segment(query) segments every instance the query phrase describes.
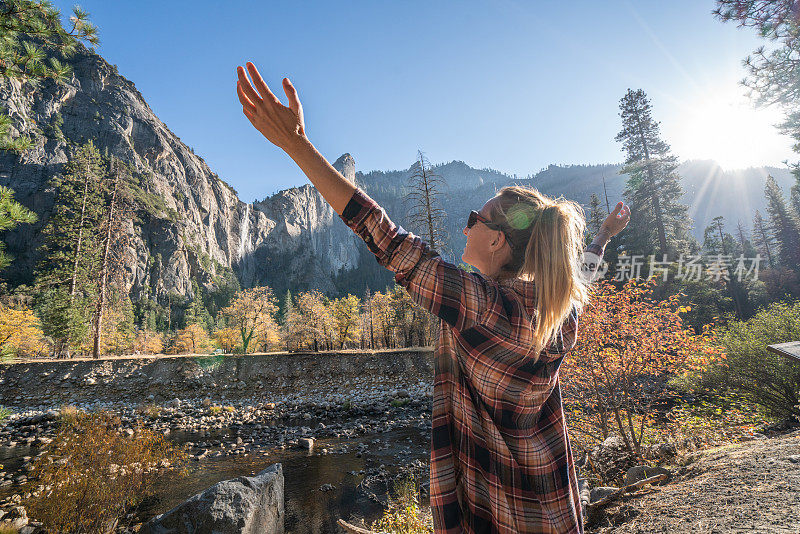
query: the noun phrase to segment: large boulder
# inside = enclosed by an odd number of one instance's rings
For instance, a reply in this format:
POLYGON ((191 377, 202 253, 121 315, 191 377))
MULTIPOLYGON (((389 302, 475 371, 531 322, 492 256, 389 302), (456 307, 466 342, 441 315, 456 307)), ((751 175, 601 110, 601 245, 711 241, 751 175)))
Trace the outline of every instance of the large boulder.
POLYGON ((220 482, 169 511, 154 518, 144 526, 140 532, 147 534, 282 534, 284 530, 284 480, 282 470, 282 464, 277 463, 252 477, 241 477, 220 482))

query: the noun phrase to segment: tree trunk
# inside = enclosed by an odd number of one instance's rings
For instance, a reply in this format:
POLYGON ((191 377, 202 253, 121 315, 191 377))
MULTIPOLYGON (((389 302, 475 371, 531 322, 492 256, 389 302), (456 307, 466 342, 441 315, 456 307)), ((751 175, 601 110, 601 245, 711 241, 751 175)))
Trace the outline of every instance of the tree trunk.
POLYGON ((96 310, 92 356, 95 360, 99 358, 101 332, 104 313, 107 288, 109 260, 109 254, 113 237, 114 213, 116 206, 116 200, 119 182, 119 176, 118 173, 115 177, 114 187, 108 212, 106 233, 101 268, 99 286, 99 293, 96 310))
POLYGON ((647 163, 648 180, 650 181, 651 191, 651 195, 658 233, 660 249, 660 256, 662 257, 668 253, 663 220, 660 205, 660 201, 656 192, 655 184, 655 180, 650 159, 649 150, 641 125, 638 114, 637 115, 637 127, 647 163))
POLYGON ((81 211, 81 215, 78 230, 78 237, 73 265, 73 270, 70 288, 70 304, 74 303, 74 299, 76 290, 77 274, 82 244, 82 234, 85 218, 85 214, 90 176, 90 164, 87 160, 87 170, 84 188, 81 211))

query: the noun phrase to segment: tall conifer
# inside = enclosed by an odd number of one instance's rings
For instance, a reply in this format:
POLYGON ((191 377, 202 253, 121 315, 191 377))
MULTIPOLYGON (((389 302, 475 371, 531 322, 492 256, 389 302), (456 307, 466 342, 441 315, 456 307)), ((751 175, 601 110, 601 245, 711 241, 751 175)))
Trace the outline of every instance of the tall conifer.
POLYGON ((767 259, 770 267, 775 268, 775 259, 773 255, 775 251, 776 247, 775 239, 770 232, 768 227, 758 209, 756 210, 753 221, 753 241, 757 251, 767 259))
POLYGON ((79 346, 87 332, 96 301, 98 289, 96 276, 101 253, 101 237, 98 229, 103 226, 104 204, 102 181, 107 173, 100 154, 91 141, 75 150, 61 174, 53 176, 49 184, 55 191, 55 199, 52 213, 43 230, 44 244, 41 250, 42 258, 37 268, 36 283, 39 293, 39 310, 42 317, 44 331, 56 341, 56 353, 67 355, 71 347, 79 346))
POLYGON ((661 137, 658 122, 653 119, 651 105, 644 91, 630 89, 620 101, 620 116, 622 120, 622 129, 614 139, 622 144, 627 156, 621 173, 629 175, 624 196, 631 207, 632 217, 637 223, 628 227, 620 236, 624 247, 629 253, 638 254, 676 255, 689 249, 689 221, 686 206, 680 203, 682 191, 676 171, 678 159, 670 153, 670 147, 661 137))
POLYGON ((765 194, 767 201, 767 209, 770 219, 769 226, 773 236, 779 247, 778 256, 780 262, 783 266, 793 268, 800 265, 800 223, 786 203, 783 193, 777 183, 772 176, 767 176, 765 188, 765 194))

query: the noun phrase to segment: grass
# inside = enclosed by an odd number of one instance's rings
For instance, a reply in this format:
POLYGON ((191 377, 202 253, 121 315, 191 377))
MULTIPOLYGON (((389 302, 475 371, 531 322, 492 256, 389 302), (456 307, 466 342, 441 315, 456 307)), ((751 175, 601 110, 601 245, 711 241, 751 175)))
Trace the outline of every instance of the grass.
POLYGON ((391 407, 392 406, 396 408, 401 407, 406 405, 410 402, 410 398, 399 398, 395 399, 390 400, 391 407))

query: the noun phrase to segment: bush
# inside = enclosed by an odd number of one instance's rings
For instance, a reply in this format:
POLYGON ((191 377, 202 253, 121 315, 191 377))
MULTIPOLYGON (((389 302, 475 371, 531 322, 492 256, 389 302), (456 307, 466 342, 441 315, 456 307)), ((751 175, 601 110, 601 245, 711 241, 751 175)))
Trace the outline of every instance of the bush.
POLYGON ((591 300, 582 313, 576 345, 563 361, 560 373, 566 407, 579 406, 580 410, 573 410, 569 425, 574 429, 583 429, 598 442, 608 437, 613 429, 622 437, 627 450, 641 457, 643 440, 653 421, 654 405, 670 395, 668 381, 671 377, 705 366, 721 357, 719 348, 715 346, 709 331, 699 335, 684 325, 681 315, 690 309, 680 305, 680 295, 673 295, 657 303, 652 297, 655 280, 639 281, 632 279, 619 290, 612 284, 603 280, 593 287, 591 300))
POLYGON ((394 496, 389 501, 388 508, 380 519, 372 523, 370 530, 395 534, 427 534, 433 532, 433 523, 432 516, 429 511, 422 511, 419 506, 418 499, 419 487, 416 479, 410 476, 397 482, 394 488, 394 496))
POLYGON ((107 412, 88 414, 78 412, 62 418, 61 426, 54 439, 44 450, 44 454, 34 461, 30 484, 34 488, 27 506, 30 515, 44 524, 45 530, 50 532, 95 533, 111 532, 121 518, 151 492, 155 481, 169 471, 174 476, 174 470, 183 471, 188 456, 167 441, 162 436, 141 428, 131 437, 119 432, 120 420, 107 412))
POLYGON ((727 360, 708 367, 693 384, 696 389, 721 393, 726 391, 737 392, 749 400, 763 407, 769 416, 781 419, 800 416, 800 362, 767 351, 767 345, 800 340, 800 303, 779 302, 771 305, 746 321, 734 321, 719 332, 719 339, 727 354, 727 360))

